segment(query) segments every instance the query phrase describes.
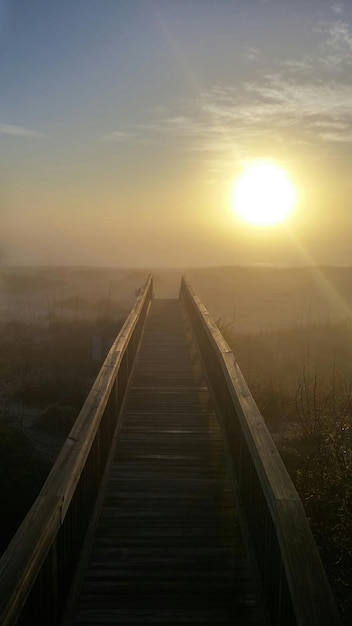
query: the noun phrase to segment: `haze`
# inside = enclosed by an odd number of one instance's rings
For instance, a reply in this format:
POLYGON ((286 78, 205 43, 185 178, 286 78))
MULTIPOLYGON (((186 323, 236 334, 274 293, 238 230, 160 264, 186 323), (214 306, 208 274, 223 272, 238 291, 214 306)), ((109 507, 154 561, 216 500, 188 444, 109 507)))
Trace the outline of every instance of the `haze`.
POLYGON ((258 263, 291 264, 352 264, 351 232, 352 12, 351 3, 307 0, 216 0, 52 0, 0 0, 0 168, 0 250, 5 264, 80 264, 140 267, 201 266, 258 263), (232 184, 248 160, 270 158, 288 172, 299 194, 296 210, 284 225, 266 229, 247 227, 236 218, 231 205, 232 184))

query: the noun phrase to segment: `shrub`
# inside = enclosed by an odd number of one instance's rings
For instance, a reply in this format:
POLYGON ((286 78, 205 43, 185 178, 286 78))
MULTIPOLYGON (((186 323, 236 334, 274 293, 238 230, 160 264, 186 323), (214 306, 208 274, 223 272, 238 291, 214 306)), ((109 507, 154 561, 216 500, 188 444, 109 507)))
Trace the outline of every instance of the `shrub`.
POLYGON ((49 471, 49 465, 34 448, 26 436, 13 428, 5 426, 0 426, 0 545, 0 550, 3 551, 25 516, 38 493, 49 471))
POLYGON ((257 403, 271 430, 275 427, 275 439, 284 461, 301 497, 316 540, 321 552, 333 590, 343 616, 349 624, 352 611, 352 598, 347 591, 352 585, 352 341, 351 323, 347 321, 334 324, 325 322, 261 333, 236 334, 233 327, 228 325, 223 328, 225 337, 232 348, 257 403))
POLYGON ((63 405, 57 403, 55 404, 51 404, 44 409, 32 423, 32 426, 50 435, 55 436, 66 437, 71 429, 76 419, 78 412, 75 407, 63 405))

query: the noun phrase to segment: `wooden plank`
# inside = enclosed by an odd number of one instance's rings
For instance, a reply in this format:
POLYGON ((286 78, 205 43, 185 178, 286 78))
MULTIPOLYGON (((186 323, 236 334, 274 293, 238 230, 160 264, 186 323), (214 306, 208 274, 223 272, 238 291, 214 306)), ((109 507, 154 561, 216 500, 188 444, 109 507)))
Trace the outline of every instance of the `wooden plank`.
POLYGON ((187 330, 178 301, 157 301, 153 300, 123 414, 121 431, 104 503, 86 575, 72 623, 76 625, 123 623, 148 624, 203 623, 264 624, 250 560, 247 555, 238 520, 231 480, 224 453, 221 432, 202 368, 187 330))

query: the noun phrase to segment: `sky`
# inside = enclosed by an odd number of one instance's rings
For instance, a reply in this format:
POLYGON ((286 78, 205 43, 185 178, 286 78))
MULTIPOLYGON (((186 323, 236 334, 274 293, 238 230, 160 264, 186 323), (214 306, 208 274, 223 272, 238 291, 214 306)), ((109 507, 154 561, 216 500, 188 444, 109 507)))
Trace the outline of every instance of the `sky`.
POLYGON ((136 267, 171 267, 252 264, 308 265, 313 264, 352 265, 352 3, 321 0, 103 0, 0 0, 0 261, 6 265, 90 265, 136 267), (248 163, 265 158, 285 169, 297 191, 297 206, 285 224, 263 228, 246 225, 234 213, 232 199, 234 183, 248 163))

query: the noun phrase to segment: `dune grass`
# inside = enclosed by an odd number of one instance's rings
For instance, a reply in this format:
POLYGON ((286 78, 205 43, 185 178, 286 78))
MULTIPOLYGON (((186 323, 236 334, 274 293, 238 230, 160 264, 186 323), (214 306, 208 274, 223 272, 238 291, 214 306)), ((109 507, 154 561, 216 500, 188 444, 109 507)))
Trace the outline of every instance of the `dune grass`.
POLYGON ((352 583, 352 325, 350 320, 334 322, 325 321, 256 333, 237 333, 233 323, 219 323, 222 332, 233 350, 254 397, 279 449, 282 457, 302 499, 345 623, 349 623, 352 612, 352 602, 348 590, 352 583))

